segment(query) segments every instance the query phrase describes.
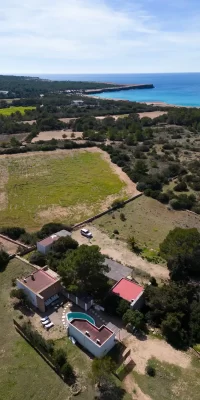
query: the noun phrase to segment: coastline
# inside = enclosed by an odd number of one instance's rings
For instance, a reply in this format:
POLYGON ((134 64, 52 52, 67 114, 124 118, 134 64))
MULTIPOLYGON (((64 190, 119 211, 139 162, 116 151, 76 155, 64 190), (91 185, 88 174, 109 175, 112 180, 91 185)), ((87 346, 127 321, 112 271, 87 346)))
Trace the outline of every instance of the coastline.
POLYGON ((126 99, 128 100, 117 98, 119 99, 113 98, 108 98, 104 97, 104 98, 98 96, 85 94, 85 96, 91 97, 96 99, 107 100, 118 101, 129 102, 133 103, 131 102, 142 104, 151 105, 157 107, 155 106, 166 108, 166 107, 181 108, 195 108, 200 109, 200 106, 188 106, 172 104, 160 101, 133 101, 126 99))

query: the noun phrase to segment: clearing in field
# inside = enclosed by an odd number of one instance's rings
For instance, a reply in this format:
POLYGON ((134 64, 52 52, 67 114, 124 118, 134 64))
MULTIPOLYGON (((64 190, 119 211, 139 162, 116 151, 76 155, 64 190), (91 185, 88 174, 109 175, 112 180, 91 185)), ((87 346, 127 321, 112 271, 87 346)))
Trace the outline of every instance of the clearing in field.
POLYGON ((25 111, 32 110, 36 108, 37 107, 30 107, 32 106, 26 107, 21 107, 23 106, 16 107, 12 106, 8 108, 1 108, 0 110, 0 114, 6 116, 8 116, 14 113, 19 112, 23 115, 25 114, 25 111))
POLYGON ((132 195, 137 192, 134 185, 120 168, 111 163, 107 154, 94 148, 89 151, 72 150, 74 151, 63 150, 51 152, 45 152, 27 153, 23 155, 2 156, 0 159, 0 185, 1 195, 0 216, 1 226, 22 226, 26 228, 33 229, 41 227, 45 223, 51 221, 60 221, 67 223, 73 223, 78 222, 95 214, 108 207, 115 198, 120 198, 132 195))
POLYGON ((104 231, 112 235, 113 231, 117 229, 119 233, 118 238, 126 241, 129 236, 134 236, 136 240, 142 247, 145 246, 156 250, 159 248, 159 244, 164 240, 170 230, 174 229, 176 226, 184 228, 191 228, 195 227, 200 231, 200 216, 186 211, 169 211, 166 206, 155 200, 145 196, 136 199, 128 204, 123 208, 115 212, 114 211, 114 216, 109 214, 102 217, 95 221, 94 224, 104 231), (121 212, 125 215, 125 220, 122 220, 120 216, 121 212))

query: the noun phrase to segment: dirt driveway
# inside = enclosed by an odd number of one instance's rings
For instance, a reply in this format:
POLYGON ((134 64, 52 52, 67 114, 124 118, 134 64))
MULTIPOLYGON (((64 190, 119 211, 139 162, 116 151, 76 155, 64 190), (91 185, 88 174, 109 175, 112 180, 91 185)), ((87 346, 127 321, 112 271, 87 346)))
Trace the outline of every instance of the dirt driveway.
POLYGON ((143 374, 145 373, 145 369, 147 362, 150 358, 154 357, 158 359, 162 362, 167 362, 171 364, 174 364, 183 368, 189 367, 191 360, 190 354, 183 352, 179 351, 170 346, 166 341, 148 337, 146 340, 140 340, 135 337, 131 335, 123 341, 127 348, 131 350, 131 356, 136 365, 135 365, 134 369, 138 372, 143 374))
POLYGON ((150 263, 129 250, 126 243, 119 240, 112 239, 106 234, 102 232, 98 229, 92 225, 85 226, 85 228, 90 230, 93 235, 93 239, 89 240, 80 234, 80 228, 72 233, 72 237, 80 243, 78 244, 93 244, 97 245, 101 248, 101 252, 106 255, 115 260, 125 265, 135 267, 140 269, 148 273, 156 278, 165 280, 168 279, 168 272, 167 268, 157 264, 150 263))

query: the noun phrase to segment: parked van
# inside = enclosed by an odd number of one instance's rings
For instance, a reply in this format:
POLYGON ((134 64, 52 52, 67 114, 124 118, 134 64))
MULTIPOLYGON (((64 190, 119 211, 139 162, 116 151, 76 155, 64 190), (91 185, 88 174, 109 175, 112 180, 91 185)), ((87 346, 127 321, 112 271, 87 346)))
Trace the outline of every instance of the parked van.
POLYGON ((82 230, 80 231, 82 236, 84 236, 90 239, 91 238, 93 237, 91 232, 89 230, 82 228, 84 229, 80 229, 82 230))

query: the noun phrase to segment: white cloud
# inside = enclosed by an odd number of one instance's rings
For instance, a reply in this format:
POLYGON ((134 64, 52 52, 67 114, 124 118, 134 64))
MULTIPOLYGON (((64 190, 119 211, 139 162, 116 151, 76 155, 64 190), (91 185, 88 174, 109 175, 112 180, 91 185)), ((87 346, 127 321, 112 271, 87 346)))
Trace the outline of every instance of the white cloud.
MULTIPOLYGON (((140 2, 124 1, 114 5, 113 1, 81 0, 24 0, 19 1, 7 0, 5 4, 0 6, 0 44, 1 54, 0 73, 42 73, 109 72, 145 72, 157 71, 157 65, 161 71, 175 71, 180 69, 179 57, 184 60, 182 52, 184 51, 188 69, 188 56, 191 56, 191 51, 196 52, 200 50, 200 29, 195 25, 195 32, 190 31, 187 24, 187 32, 172 31, 168 32, 163 29, 165 20, 157 16, 155 12, 147 12, 140 2)), ((197 70, 200 60, 200 56, 195 58, 192 53, 190 70, 197 70)), ((181 66, 184 71, 184 61, 181 66)))

